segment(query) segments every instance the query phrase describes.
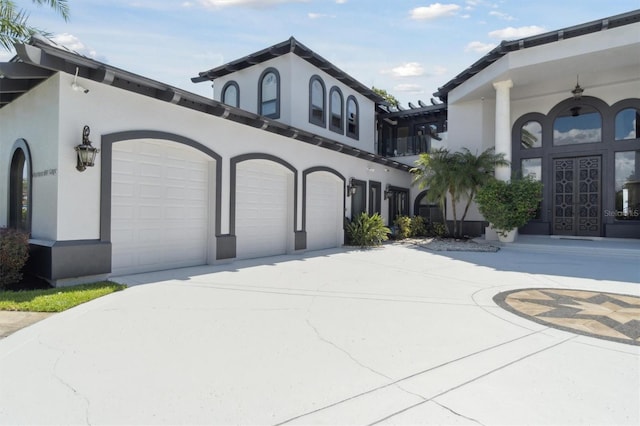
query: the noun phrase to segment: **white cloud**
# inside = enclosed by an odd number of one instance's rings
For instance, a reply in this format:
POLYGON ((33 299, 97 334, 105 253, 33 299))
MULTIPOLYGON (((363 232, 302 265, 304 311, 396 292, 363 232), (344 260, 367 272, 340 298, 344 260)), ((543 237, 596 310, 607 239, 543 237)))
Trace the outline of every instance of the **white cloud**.
POLYGON ((331 15, 318 13, 308 13, 307 16, 311 19, 331 18, 335 18, 336 17, 335 15, 331 15))
POLYGON ((446 67, 442 66, 436 66, 433 70, 432 74, 435 76, 439 76, 444 75, 448 72, 448 69, 446 67))
POLYGON ((429 20, 444 17, 455 15, 461 7, 455 4, 445 4, 435 3, 428 6, 420 7, 415 8, 411 10, 411 19, 420 20, 429 20))
POLYGON ((274 6, 279 4, 294 3, 305 3, 310 0, 200 0, 200 3, 206 7, 218 8, 238 6, 257 7, 265 7, 274 6))
POLYGON ((339 4, 343 4, 347 3, 347 0, 336 0, 336 3, 339 4))
POLYGON ((601 141, 601 131, 600 127, 595 129, 572 129, 565 132, 561 132, 555 129, 553 136, 555 145, 564 145, 582 143, 589 143, 601 141))
POLYGON ((500 30, 496 30, 489 33, 490 37, 499 39, 504 40, 510 40, 522 38, 531 36, 545 32, 546 30, 545 28, 533 25, 535 26, 527 26, 516 28, 512 27, 508 27, 500 30))
POLYGON ((90 58, 97 59, 97 52, 87 46, 75 36, 71 34, 67 33, 63 33, 52 37, 52 41, 82 55, 90 58))
POLYGON ((490 16, 494 16, 500 19, 510 21, 514 20, 515 18, 511 16, 506 13, 495 11, 490 11, 489 14, 490 16))
POLYGON ((395 86, 394 86, 393 90, 397 92, 412 93, 422 93, 424 90, 422 86, 415 84, 400 84, 395 86))
POLYGON ((424 69, 419 63, 415 62, 410 62, 401 65, 392 69, 391 70, 391 74, 396 77, 409 77, 420 76, 424 74, 424 69))
POLYGON ((465 47, 465 51, 472 51, 480 53, 486 53, 492 50, 496 45, 495 43, 483 43, 479 41, 474 41, 470 43, 465 47))

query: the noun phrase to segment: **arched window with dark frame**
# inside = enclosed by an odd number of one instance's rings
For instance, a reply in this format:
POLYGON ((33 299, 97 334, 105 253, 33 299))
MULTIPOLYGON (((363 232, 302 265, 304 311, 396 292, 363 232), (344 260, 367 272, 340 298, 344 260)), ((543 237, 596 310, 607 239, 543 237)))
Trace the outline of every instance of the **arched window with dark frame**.
POLYGON ((640 109, 632 107, 630 108, 626 108, 618 112, 615 117, 615 141, 638 139, 640 138, 640 109))
POLYGON ((309 122, 324 127, 326 126, 326 93, 325 84, 319 76, 315 75, 311 77, 309 84, 309 122))
POLYGON ((553 125, 553 146, 571 145, 587 143, 598 143, 602 141, 602 115, 597 109, 590 105, 586 104, 576 104, 568 108, 561 112, 555 117, 553 125))
POLYGON ((223 86, 221 101, 225 104, 235 107, 239 107, 240 91, 238 84, 234 81, 229 81, 223 86))
POLYGON ((344 133, 344 112, 343 97, 342 93, 339 88, 335 87, 331 88, 329 97, 330 101, 330 115, 329 128, 333 131, 342 134, 344 133))
POLYGON ((261 74, 259 81, 258 113, 263 116, 270 118, 280 118, 280 76, 278 72, 275 68, 268 68, 261 74))
POLYGON ((538 148, 542 147, 542 126, 539 121, 531 120, 524 123, 520 129, 520 136, 521 148, 525 149, 538 148))
POLYGON ((354 96, 349 96, 347 99, 346 109, 347 115, 347 128, 346 132, 347 136, 357 140, 359 137, 359 106, 354 96))
POLYGON ((15 145, 11 159, 9 171, 9 212, 8 223, 9 227, 27 232, 31 232, 31 181, 32 175, 30 155, 28 147, 24 140, 19 140, 15 145))

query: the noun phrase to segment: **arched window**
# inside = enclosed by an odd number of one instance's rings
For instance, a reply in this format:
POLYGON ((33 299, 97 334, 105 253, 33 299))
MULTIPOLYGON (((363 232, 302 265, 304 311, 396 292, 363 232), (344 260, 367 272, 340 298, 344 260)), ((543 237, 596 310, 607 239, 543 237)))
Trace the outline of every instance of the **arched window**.
POLYGON ((269 68, 262 73, 259 82, 259 114, 271 118, 280 118, 280 79, 278 71, 273 68, 269 68))
POLYGON ((347 98, 347 129, 346 134, 350 137, 355 139, 359 139, 359 108, 358 104, 356 100, 352 95, 347 98))
POLYGON ((602 138, 602 116, 594 107, 584 104, 580 104, 568 108, 558 115, 554 121, 553 130, 553 146, 569 145, 587 143, 594 143, 601 142, 602 138))
POLYGON ((25 231, 30 233, 31 227, 31 167, 29 151, 24 141, 19 141, 13 153, 10 166, 9 193, 9 227, 25 231))
POLYGON ((310 78, 309 91, 309 122, 315 124, 325 127, 325 114, 326 108, 325 91, 325 87, 324 83, 320 77, 316 75, 310 78))
POLYGON ((636 108, 627 108, 618 112, 615 119, 615 140, 621 140, 636 139, 640 138, 640 110, 636 108))
POLYGON ((538 148, 542 146, 542 125, 537 121, 528 121, 521 127, 520 134, 521 148, 527 149, 532 148, 538 148))
POLYGON ((239 87, 237 83, 233 81, 228 81, 224 86, 222 92, 222 96, 221 101, 226 104, 235 107, 239 107, 239 87))
POLYGON ((344 116, 343 97, 340 89, 335 86, 331 88, 330 95, 330 130, 343 134, 344 130, 344 116))
POLYGON ((428 198, 428 191, 424 191, 419 194, 415 201, 414 208, 414 215, 421 216, 425 219, 427 223, 442 223, 444 217, 443 212, 438 203, 434 201, 430 201, 428 198))

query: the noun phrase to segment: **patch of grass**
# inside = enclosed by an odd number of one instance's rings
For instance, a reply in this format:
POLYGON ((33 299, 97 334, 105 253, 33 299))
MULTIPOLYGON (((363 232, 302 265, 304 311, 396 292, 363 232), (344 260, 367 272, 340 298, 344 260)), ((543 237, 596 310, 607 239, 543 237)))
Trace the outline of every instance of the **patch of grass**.
POLYGON ((19 311, 46 312, 60 312, 91 300, 108 294, 117 291, 125 289, 125 285, 107 281, 75 286, 55 288, 40 290, 8 291, 0 291, 0 310, 19 311))

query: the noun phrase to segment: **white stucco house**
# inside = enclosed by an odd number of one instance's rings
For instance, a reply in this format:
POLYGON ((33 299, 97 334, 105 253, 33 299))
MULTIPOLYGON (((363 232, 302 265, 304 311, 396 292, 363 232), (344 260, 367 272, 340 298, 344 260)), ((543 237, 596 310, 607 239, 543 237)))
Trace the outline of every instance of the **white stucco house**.
MULTIPOLYGON (((479 150, 494 146, 512 161, 512 167, 497 172, 505 180, 514 172, 534 174, 546 184, 539 216, 521 231, 526 233, 640 237, 639 203, 640 143, 637 118, 640 110, 640 10, 629 13, 525 39, 505 42, 439 89, 431 103, 398 110, 389 108, 377 94, 293 38, 195 76, 194 83, 215 84, 214 99, 205 98, 85 57, 38 37, 16 47, 17 56, 0 67, 0 225, 24 229, 31 233, 30 269, 57 286, 122 274, 206 264, 341 246, 344 241, 343 220, 364 211, 379 212, 389 224, 397 214, 421 214, 433 220, 442 212, 425 201, 425 193, 412 186, 409 170, 417 155, 441 146, 479 150), (89 142, 98 150, 93 167, 79 165, 78 150, 85 152, 89 142), (572 95, 578 74, 582 97, 572 95)), ((487 223, 474 211, 466 232, 480 235, 487 223)))

